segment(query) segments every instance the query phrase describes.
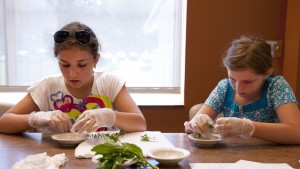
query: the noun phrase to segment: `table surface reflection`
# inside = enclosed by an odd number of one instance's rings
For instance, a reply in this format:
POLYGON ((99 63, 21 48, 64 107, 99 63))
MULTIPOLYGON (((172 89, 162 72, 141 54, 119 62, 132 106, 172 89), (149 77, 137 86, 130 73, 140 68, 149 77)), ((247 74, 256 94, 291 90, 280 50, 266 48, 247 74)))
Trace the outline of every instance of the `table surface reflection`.
MULTIPOLYGON (((295 168, 300 168, 300 146, 294 145, 280 145, 254 138, 249 139, 235 138, 228 138, 223 140, 213 147, 208 148, 202 147, 191 141, 187 138, 187 134, 183 133, 162 133, 166 138, 177 147, 189 150, 191 153, 189 157, 174 166, 164 166, 152 159, 148 159, 152 164, 162 168, 185 169, 190 168, 189 163, 234 163, 241 159, 265 163, 286 163, 295 168)), ((90 160, 92 159, 77 159, 74 155, 75 147, 65 147, 61 146, 55 141, 51 139, 51 135, 36 133, 25 133, 18 135, 10 135, 0 134, 0 168, 9 169, 14 163, 23 159, 29 155, 46 152, 50 157, 56 154, 65 153, 68 159, 62 169, 77 169, 86 168, 94 169, 98 166, 90 160)))

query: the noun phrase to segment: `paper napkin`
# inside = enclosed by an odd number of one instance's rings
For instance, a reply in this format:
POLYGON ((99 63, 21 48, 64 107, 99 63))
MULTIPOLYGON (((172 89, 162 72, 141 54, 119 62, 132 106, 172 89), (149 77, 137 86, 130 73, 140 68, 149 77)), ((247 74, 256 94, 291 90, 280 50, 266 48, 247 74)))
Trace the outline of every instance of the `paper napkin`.
POLYGON ((33 155, 29 155, 23 160, 17 162, 10 168, 13 169, 54 169, 59 169, 59 167, 64 165, 64 164, 67 159, 64 153, 55 155, 51 157, 46 154, 48 153, 45 152, 43 153, 33 155))

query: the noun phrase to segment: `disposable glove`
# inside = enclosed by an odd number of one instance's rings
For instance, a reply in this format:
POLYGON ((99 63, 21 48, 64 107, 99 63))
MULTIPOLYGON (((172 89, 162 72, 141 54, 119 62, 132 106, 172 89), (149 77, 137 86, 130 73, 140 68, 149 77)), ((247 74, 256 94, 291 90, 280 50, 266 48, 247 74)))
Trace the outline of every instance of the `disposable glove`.
POLYGON ((44 112, 42 111, 38 112, 34 112, 29 115, 28 120, 28 124, 33 128, 44 128, 51 127, 57 129, 61 132, 67 132, 71 130, 72 126, 70 119, 70 117, 66 114, 59 110, 54 110, 56 111, 50 111, 44 112))
POLYGON ((88 110, 84 111, 78 118, 73 126, 71 130, 71 132, 76 132, 81 133, 85 131, 86 132, 91 132, 96 130, 101 127, 111 127, 115 122, 116 116, 113 110, 109 108, 100 108, 102 109, 98 109, 88 110))
POLYGON ((224 137, 228 137, 239 136, 243 138, 250 138, 253 134, 255 130, 255 126, 254 126, 252 121, 248 119, 244 118, 243 119, 234 117, 227 117, 223 118, 223 117, 217 119, 215 128, 214 128, 220 135, 224 137))
POLYGON ((213 121, 208 115, 204 114, 197 114, 188 122, 186 122, 184 123, 185 129, 187 132, 190 131, 197 133, 201 133, 200 134, 205 136, 206 134, 211 132, 211 127, 213 123, 213 121))

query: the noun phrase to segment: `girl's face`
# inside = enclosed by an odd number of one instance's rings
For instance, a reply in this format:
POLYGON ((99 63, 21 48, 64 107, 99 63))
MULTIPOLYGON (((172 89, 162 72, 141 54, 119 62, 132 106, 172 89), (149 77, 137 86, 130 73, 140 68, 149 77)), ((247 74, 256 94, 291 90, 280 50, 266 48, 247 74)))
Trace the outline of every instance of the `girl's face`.
POLYGON ((93 59, 93 57, 92 53, 86 50, 83 50, 78 47, 75 46, 65 50, 60 51, 57 56, 59 65, 62 75, 64 76, 65 82, 67 86, 73 89, 80 89, 92 84, 93 82, 93 68, 97 63, 99 59, 99 53, 96 59, 93 59))
POLYGON ((228 70, 228 76, 230 80, 231 85, 235 91, 238 96, 244 99, 249 100, 257 99, 258 96, 260 96, 264 82, 265 82, 265 79, 270 75, 258 75, 254 73, 251 69, 245 69, 247 70, 235 71, 228 70))

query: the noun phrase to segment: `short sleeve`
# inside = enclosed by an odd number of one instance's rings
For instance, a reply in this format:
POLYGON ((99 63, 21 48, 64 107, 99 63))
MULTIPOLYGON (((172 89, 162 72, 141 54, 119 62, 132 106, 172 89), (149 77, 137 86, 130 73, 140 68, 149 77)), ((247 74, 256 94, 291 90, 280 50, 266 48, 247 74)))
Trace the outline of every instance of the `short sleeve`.
POLYGON ((111 100, 113 103, 115 99, 119 93, 121 89, 125 84, 125 80, 122 79, 118 76, 115 74, 106 72, 99 75, 98 74, 96 81, 97 87, 100 92, 101 93, 107 96, 111 99, 111 100))
POLYGON ((228 80, 226 79, 222 79, 210 94, 208 98, 206 99, 205 104, 207 105, 219 113, 221 113, 223 109, 223 106, 225 102, 225 99, 227 91, 228 85, 228 80))
POLYGON ((27 89, 28 92, 31 96, 33 100, 37 105, 41 111, 49 111, 49 108, 47 100, 48 92, 48 88, 49 86, 48 81, 49 83, 48 79, 44 79, 44 80, 37 82, 28 88, 27 89))
POLYGON ((275 108, 283 104, 289 103, 293 103, 293 102, 298 104, 294 93, 292 89, 286 80, 281 76, 276 76, 272 81, 269 88, 268 93, 268 94, 271 104, 273 104, 275 108))

